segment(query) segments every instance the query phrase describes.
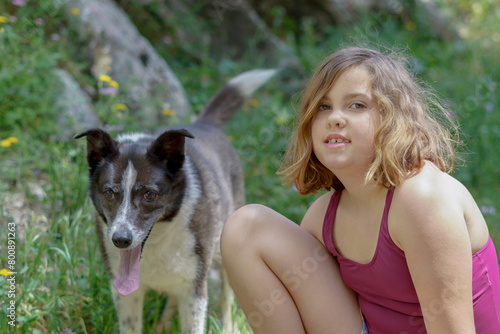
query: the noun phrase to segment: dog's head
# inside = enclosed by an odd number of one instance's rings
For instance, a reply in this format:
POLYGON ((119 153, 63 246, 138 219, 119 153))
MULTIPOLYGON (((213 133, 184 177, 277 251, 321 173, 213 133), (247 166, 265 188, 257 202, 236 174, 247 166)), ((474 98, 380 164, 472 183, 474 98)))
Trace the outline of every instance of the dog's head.
POLYGON ((141 134, 124 135, 115 142, 108 133, 99 129, 92 129, 76 135, 75 139, 87 137, 87 159, 90 175, 90 194, 98 215, 107 224, 107 237, 120 251, 121 260, 117 276, 114 283, 120 295, 128 295, 139 288, 139 263, 144 245, 155 223, 171 221, 177 214, 181 206, 185 191, 186 180, 182 170, 185 159, 185 137, 194 138, 187 130, 172 130, 165 132, 157 138, 141 134))
POLYGON ((154 224, 158 221, 167 221, 176 215, 181 203, 184 192, 185 180, 181 172, 185 158, 185 137, 194 138, 187 130, 172 130, 165 132, 157 138, 145 135, 127 135, 117 141, 113 140, 109 134, 99 129, 93 129, 77 134, 75 138, 87 137, 87 160, 90 171, 90 194, 97 212, 108 227, 108 236, 115 246, 122 249, 132 249, 144 243, 154 224))

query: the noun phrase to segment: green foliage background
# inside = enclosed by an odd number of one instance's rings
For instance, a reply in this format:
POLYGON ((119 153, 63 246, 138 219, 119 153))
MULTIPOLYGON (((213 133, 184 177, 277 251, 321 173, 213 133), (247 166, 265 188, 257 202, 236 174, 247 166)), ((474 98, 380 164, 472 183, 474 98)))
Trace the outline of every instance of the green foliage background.
MULTIPOLYGON (((15 6, 10 1, 0 3, 0 140, 15 136, 19 142, 0 148, 0 269, 6 268, 7 222, 13 221, 8 199, 17 194, 28 200, 24 207, 28 223, 17 227, 16 291, 17 327, 11 328, 6 317, 0 315, 0 331, 20 333, 54 333, 117 332, 116 319, 105 272, 98 250, 92 219, 92 209, 87 196, 87 169, 84 159, 84 142, 59 142, 56 135, 60 129, 55 119, 58 111, 54 108, 60 88, 54 79, 54 70, 61 67, 71 73, 82 87, 98 85, 89 73, 89 63, 79 55, 79 40, 67 25, 62 1, 48 0, 41 2, 29 1, 27 6, 15 6), (34 183, 46 194, 37 197, 31 190, 34 183)), ((468 187, 484 214, 495 242, 500 247, 500 150, 498 144, 500 137, 500 5, 495 0, 439 0, 439 6, 459 32, 459 40, 441 41, 429 31, 426 17, 422 15, 409 24, 385 12, 361 13, 359 20, 348 27, 329 26, 319 32, 313 19, 298 23, 289 19, 282 7, 274 7, 270 26, 274 33, 295 50, 304 68, 310 72, 326 54, 343 44, 358 40, 405 49, 411 54, 418 75, 432 86, 451 106, 460 124, 464 143, 462 154, 464 162, 453 174, 468 187)), ((245 105, 226 131, 239 152, 245 171, 248 201, 266 204, 298 222, 315 196, 300 197, 291 187, 283 187, 275 174, 291 131, 295 110, 293 102, 299 92, 284 89, 272 81, 258 92, 254 99, 245 105)), ((165 58, 184 85, 194 110, 199 110, 215 91, 233 76, 246 70, 263 66, 265 62, 249 40, 249 48, 241 60, 230 59, 201 50, 197 58, 184 52, 176 39, 165 45, 157 26, 141 17, 141 5, 130 0, 137 10, 132 18, 165 58)), ((106 126, 139 132, 142 128, 125 112, 115 112, 116 103, 127 104, 127 97, 119 94, 113 96, 100 96, 92 103, 106 126)), ((145 315, 146 327, 156 321, 165 299, 152 293, 148 297, 145 315)), ((1 314, 7 313, 6 279, 0 276, 1 314)), ((195 7, 188 19, 193 30, 207 25, 198 19, 195 7)), ((234 315, 242 332, 250 332, 241 313, 235 308, 234 315)), ((216 315, 209 318, 209 332, 220 332, 216 315)))

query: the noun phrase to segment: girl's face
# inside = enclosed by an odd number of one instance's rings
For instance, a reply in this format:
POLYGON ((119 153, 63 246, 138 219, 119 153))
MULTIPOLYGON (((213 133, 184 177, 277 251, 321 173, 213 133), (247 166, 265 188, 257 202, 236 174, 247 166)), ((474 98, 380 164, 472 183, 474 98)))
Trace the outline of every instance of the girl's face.
POLYGON ((362 66, 356 66, 346 70, 338 76, 332 87, 323 98, 312 121, 312 140, 314 153, 322 164, 335 174, 339 171, 347 168, 353 172, 360 170, 365 174, 374 158, 374 135, 376 130, 381 123, 382 117, 372 93, 370 76, 366 68, 362 66))

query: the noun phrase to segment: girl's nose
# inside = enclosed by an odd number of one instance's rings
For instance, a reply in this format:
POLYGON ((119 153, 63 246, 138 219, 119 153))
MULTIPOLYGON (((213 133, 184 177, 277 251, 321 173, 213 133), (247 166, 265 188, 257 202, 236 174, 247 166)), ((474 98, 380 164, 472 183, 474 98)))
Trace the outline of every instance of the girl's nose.
POLYGON ((328 116, 327 120, 329 128, 330 127, 336 127, 341 128, 345 127, 346 123, 346 121, 342 112, 338 110, 332 110, 328 116))

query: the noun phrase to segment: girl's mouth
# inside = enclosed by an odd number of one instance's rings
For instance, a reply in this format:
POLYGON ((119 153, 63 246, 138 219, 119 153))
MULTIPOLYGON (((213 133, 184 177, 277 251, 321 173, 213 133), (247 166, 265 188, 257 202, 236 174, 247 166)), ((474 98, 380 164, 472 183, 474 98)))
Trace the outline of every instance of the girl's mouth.
POLYGON ((331 139, 326 141, 326 143, 330 144, 337 143, 350 143, 350 141, 346 139, 342 139, 338 138, 339 139, 331 139))

